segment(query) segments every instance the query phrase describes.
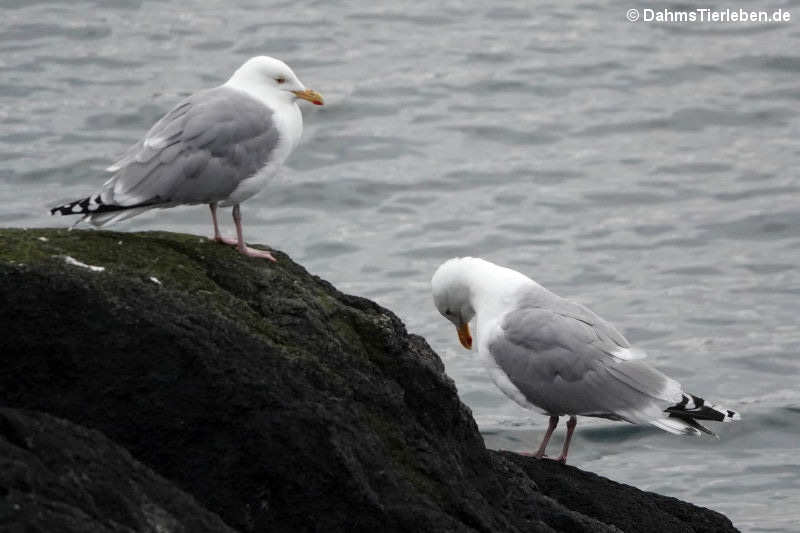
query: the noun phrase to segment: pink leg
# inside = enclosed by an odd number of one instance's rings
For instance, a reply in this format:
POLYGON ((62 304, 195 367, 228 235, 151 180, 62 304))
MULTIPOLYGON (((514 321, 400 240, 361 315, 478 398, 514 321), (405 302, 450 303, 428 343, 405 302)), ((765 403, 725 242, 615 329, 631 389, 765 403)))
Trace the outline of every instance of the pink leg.
POLYGON ((218 203, 214 202, 209 204, 211 212, 214 230, 214 234, 213 241, 231 245, 238 244, 236 240, 226 238, 222 237, 219 228, 217 218, 217 204, 218 203))
POLYGON ((549 419, 549 424, 545 434, 538 450, 534 455, 535 458, 540 459, 545 457, 546 448, 551 437, 557 425, 559 420, 559 416, 551 416, 549 419))
POLYGON ((249 248, 244 241, 241 222, 240 205, 236 203, 233 208, 233 217, 235 224, 237 233, 238 243, 237 247, 240 252, 241 253, 250 257, 262 258, 277 262, 277 260, 272 256, 270 252, 249 248))
POLYGON ((577 422, 576 416, 572 415, 569 419, 567 423, 567 431, 565 439, 563 446, 562 453, 558 460, 559 463, 565 464, 567 459, 568 450, 573 433, 576 426, 577 422))

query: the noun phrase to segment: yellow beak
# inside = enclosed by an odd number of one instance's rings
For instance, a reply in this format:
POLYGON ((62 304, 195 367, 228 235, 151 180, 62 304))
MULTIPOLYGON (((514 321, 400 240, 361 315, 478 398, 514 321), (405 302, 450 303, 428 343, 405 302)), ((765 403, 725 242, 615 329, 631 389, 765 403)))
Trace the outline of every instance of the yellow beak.
POLYGON ((323 99, 321 95, 315 91, 309 89, 302 91, 292 91, 298 98, 306 100, 316 105, 323 105, 324 103, 323 99))
POLYGON ((458 336, 459 340, 463 346, 467 349, 471 349, 472 345, 472 339, 469 328, 467 323, 466 323, 457 327, 458 336))

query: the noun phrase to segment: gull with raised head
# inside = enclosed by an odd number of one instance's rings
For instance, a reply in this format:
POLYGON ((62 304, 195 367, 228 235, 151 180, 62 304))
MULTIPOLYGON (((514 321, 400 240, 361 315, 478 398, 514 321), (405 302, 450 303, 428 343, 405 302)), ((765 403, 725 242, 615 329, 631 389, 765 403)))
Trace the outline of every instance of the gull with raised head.
POLYGON ((248 60, 221 86, 200 91, 182 101, 151 127, 145 136, 106 170, 113 174, 97 192, 81 199, 51 208, 51 214, 80 215, 94 225, 101 226, 129 218, 151 209, 187 204, 207 204, 210 208, 216 241, 236 246, 245 255, 275 260, 269 252, 251 248, 246 245, 242 231, 240 203, 258 193, 275 174, 300 141, 303 124, 298 98, 323 106, 323 98, 316 92, 306 88, 284 61, 259 55, 248 60), (232 206, 237 235, 235 240, 222 237, 217 220, 217 206, 232 206))

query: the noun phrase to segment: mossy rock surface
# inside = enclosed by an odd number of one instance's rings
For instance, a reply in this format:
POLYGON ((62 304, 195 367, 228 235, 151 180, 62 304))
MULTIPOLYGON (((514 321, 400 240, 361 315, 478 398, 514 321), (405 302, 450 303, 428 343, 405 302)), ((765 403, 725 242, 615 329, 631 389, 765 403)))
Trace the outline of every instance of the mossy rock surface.
POLYGON ((7 406, 43 411, 102 432, 239 531, 609 531, 652 531, 630 525, 637 509, 620 509, 616 520, 608 506, 587 506, 582 492, 573 511, 569 493, 550 481, 576 483, 602 501, 611 486, 631 495, 631 502, 647 502, 648 519, 667 525, 660 531, 735 531, 727 519, 717 513, 627 487, 574 469, 486 450, 469 409, 462 404, 438 357, 421 337, 408 334, 396 315, 368 300, 344 294, 276 251, 277 263, 242 256, 233 249, 197 236, 166 233, 1 229, 0 234, 0 350, 3 360, 0 395, 7 406))

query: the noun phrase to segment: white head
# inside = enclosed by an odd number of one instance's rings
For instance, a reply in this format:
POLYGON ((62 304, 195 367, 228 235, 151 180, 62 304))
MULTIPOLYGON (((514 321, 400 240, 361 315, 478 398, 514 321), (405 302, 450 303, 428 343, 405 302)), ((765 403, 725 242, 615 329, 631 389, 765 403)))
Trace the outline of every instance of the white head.
POLYGON ((288 65, 278 59, 266 56, 258 56, 250 59, 237 69, 225 84, 250 93, 261 99, 271 97, 281 99, 288 102, 293 102, 299 99, 307 100, 317 105, 323 105, 323 100, 320 94, 305 87, 300 81, 288 65))
POLYGON ((524 285, 544 291, 539 285, 529 278, 516 271, 490 262, 480 258, 465 257, 449 259, 437 269, 431 281, 434 302, 440 313, 457 327, 460 343, 470 349, 473 341, 467 325, 477 312, 479 323, 482 316, 487 318, 497 316, 513 301, 518 297, 520 287, 524 285))
POLYGON ((470 266, 483 260, 468 257, 450 259, 438 267, 432 278, 431 283, 433 298, 438 311, 447 319, 456 326, 461 344, 467 349, 471 349, 472 339, 468 325, 470 321, 475 315, 475 311, 473 307, 471 289, 468 276, 470 266))

